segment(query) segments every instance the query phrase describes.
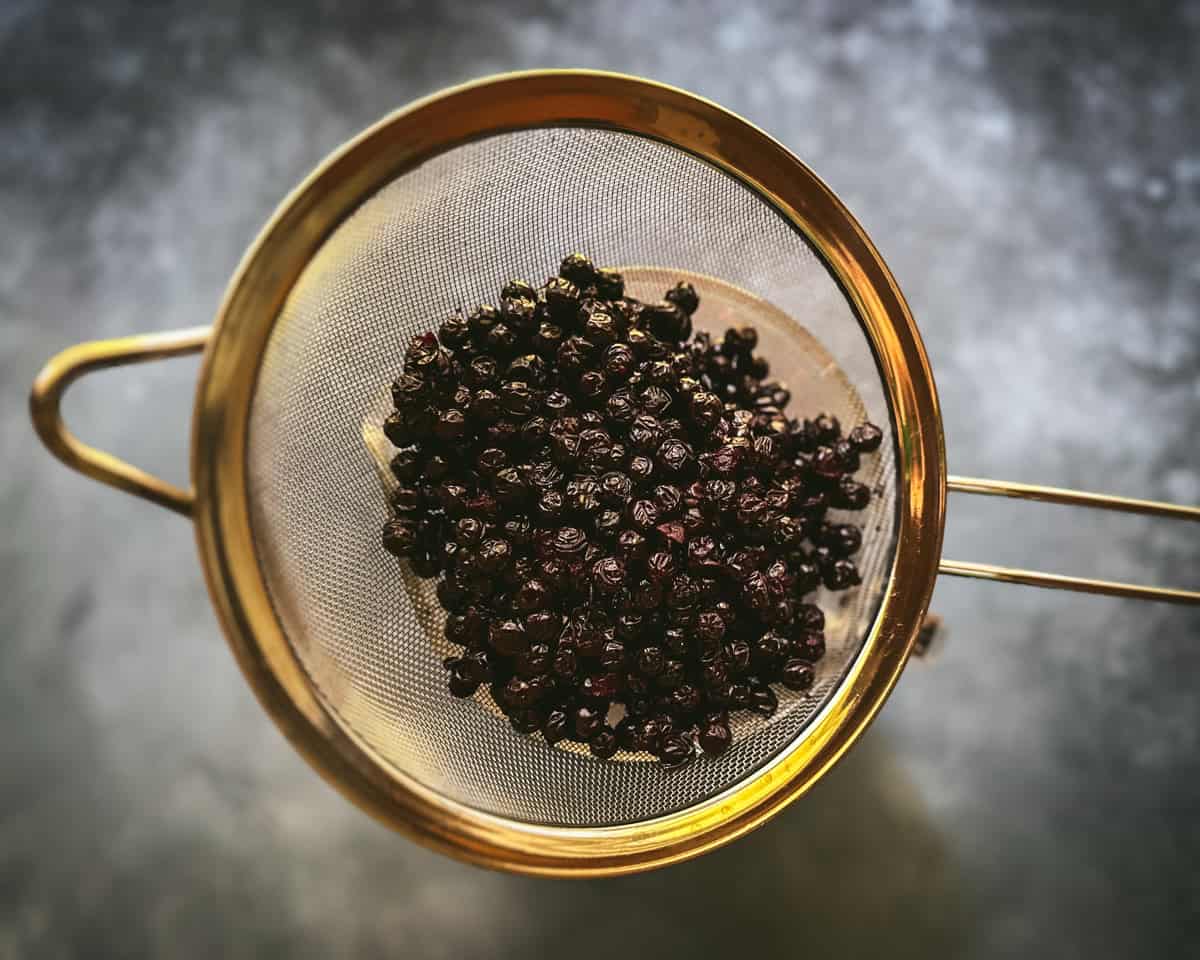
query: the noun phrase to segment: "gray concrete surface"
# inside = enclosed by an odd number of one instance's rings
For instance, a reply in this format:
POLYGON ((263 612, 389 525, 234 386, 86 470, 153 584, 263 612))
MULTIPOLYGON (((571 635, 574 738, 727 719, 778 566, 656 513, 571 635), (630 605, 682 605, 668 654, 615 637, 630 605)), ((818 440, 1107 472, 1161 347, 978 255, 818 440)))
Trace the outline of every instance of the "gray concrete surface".
MULTIPOLYGON (((215 625, 186 522, 66 472, 36 445, 24 411, 28 382, 50 353, 81 339, 207 323, 243 249, 280 197, 326 152, 386 111, 450 82, 516 66, 579 65, 623 69, 692 88, 757 121, 799 153, 840 191, 887 256, 919 319, 938 376, 952 470, 1198 503, 1200 485, 1200 5, 994 3, 569 4, 396 6, 365 2, 156 4, 7 1, 0 9, 0 350, 0 957, 479 956, 1188 956, 1200 935, 1200 617, 1183 609, 944 580, 934 598, 954 634, 940 662, 912 667, 866 740, 807 798, 742 843, 682 867, 617 881, 564 884, 491 874, 436 857, 387 832, 344 802, 294 755, 245 688, 215 625)), ((946 555, 1200 586, 1198 531, 1054 508, 952 499, 946 555)), ((76 389, 67 416, 82 435, 170 478, 184 479, 193 361, 100 376, 76 389)))

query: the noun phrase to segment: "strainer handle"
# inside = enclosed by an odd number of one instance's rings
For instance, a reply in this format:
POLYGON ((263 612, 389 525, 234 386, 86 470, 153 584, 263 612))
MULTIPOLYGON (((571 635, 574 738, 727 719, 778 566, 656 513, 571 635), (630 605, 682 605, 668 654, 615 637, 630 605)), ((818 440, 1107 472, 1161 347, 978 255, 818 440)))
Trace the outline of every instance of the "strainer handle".
MULTIPOLYGON (((947 489, 952 492, 1005 497, 1112 511, 1156 516, 1185 521, 1200 521, 1200 508, 1035 485, 966 477, 950 476, 947 480, 947 489)), ((1043 588, 1102 594, 1131 598, 1200 605, 1200 592, 1076 577, 962 561, 942 560, 938 571, 943 574, 1021 584, 1043 588)))
POLYGON ((149 474, 130 464, 80 441, 66 428, 61 415, 61 400, 69 386, 81 376, 96 370, 200 352, 208 341, 210 330, 206 326, 182 330, 83 343, 64 350, 49 361, 36 378, 30 396, 30 408, 35 429, 46 447, 64 463, 87 476, 185 515, 191 515, 194 494, 149 474))

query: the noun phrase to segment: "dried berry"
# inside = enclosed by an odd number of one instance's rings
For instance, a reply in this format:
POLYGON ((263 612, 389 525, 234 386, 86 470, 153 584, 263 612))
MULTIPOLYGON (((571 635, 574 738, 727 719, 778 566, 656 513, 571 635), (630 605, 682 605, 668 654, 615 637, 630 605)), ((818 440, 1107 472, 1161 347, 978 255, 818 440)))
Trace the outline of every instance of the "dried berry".
POLYGON ((482 425, 486 426, 492 424, 502 413, 500 397, 495 391, 487 388, 481 388, 474 394, 474 401, 471 407, 471 416, 482 425))
POLYGON ((797 628, 819 632, 823 631, 825 626, 825 618, 821 609, 814 604, 802 604, 797 607, 795 614, 795 623, 797 628))
POLYGON ((839 559, 822 568, 822 576, 825 586, 831 590, 843 590, 861 583, 861 578, 856 566, 852 561, 845 559, 839 559))
POLYGON ((658 676, 657 681, 660 686, 669 690, 674 688, 684 681, 686 673, 686 666, 681 659, 669 658, 664 661, 663 667, 658 676))
POLYGON ((648 611, 654 610, 661 604, 663 592, 661 581, 642 577, 630 589, 630 599, 637 609, 648 611))
POLYGON ((507 705, 517 708, 526 708, 532 706, 535 698, 533 689, 528 681, 520 677, 514 676, 505 685, 502 696, 507 705))
POLYGON ((554 548, 559 555, 565 558, 570 558, 579 555, 587 544, 586 534, 580 529, 568 526, 563 526, 556 531, 554 539, 554 548))
POLYGON ((793 638, 791 644, 791 652, 794 657, 810 663, 815 663, 823 657, 826 649, 824 634, 815 630, 804 630, 793 638))
POLYGON ((727 723, 720 720, 713 720, 706 723, 702 729, 698 738, 699 744, 704 753, 710 756, 718 756, 726 752, 732 743, 732 733, 727 723))
POLYGON ((673 401, 672 393, 664 387, 652 384, 643 388, 640 395, 640 402, 643 410, 650 416, 661 417, 671 405, 673 401))
POLYGON ((586 676, 580 684, 579 692, 582 697, 589 700, 606 702, 615 697, 619 690, 619 679, 616 675, 609 673, 597 673, 586 676))
POLYGON ((856 448, 847 440, 842 439, 833 444, 833 450, 836 461, 842 473, 852 473, 858 470, 860 466, 860 457, 856 448))
POLYGON ((694 752, 692 747, 683 737, 676 735, 662 737, 659 745, 658 752, 659 759, 664 766, 672 769, 680 767, 693 758, 694 752))
POLYGON ((589 405, 594 405, 606 399, 608 388, 607 381, 603 373, 597 370, 587 370, 582 373, 578 381, 578 393, 583 402, 589 405))
POLYGON ((599 759, 608 759, 615 755, 619 746, 616 735, 612 729, 603 725, 588 741, 590 752, 599 759))
POLYGON ((474 675, 469 666, 460 660, 455 662, 451 668, 448 683, 448 687, 452 695, 461 698, 470 697, 478 689, 480 682, 474 675))
POLYGON ((602 362, 604 373, 615 381, 624 381, 633 373, 636 363, 636 358, 632 350, 626 343, 612 343, 605 351, 602 362))
POLYGON ((822 445, 817 448, 810 462, 810 468, 817 476, 826 478, 835 479, 839 477, 845 472, 840 458, 832 447, 822 445))
POLYGON ((692 331, 691 315, 673 301, 665 300, 655 304, 648 304, 643 311, 650 330, 655 337, 664 341, 675 342, 683 340, 690 336, 692 331))
POLYGON ((515 593, 512 601, 514 609, 524 613, 531 613, 545 610, 552 601, 551 591, 547 585, 538 579, 531 579, 520 585, 515 593))
POLYGON ((510 725, 518 732, 524 734, 530 734, 539 730, 543 723, 543 717, 540 711, 534 708, 515 708, 509 714, 510 725))
POLYGON ((637 660, 637 668, 639 672, 648 677, 655 677, 662 671, 665 661, 665 656, 662 648, 655 645, 647 645, 639 652, 637 660))
POLYGON ((861 453, 869 453, 878 450, 882 442, 884 432, 877 426, 869 422, 865 422, 851 430, 848 438, 850 443, 861 453))
POLYGON ((607 557, 595 563, 593 570, 592 583, 602 594, 611 594, 616 592, 624 585, 625 577, 625 565, 618 557, 607 557))
POLYGON ((693 713, 700 707, 702 693, 696 687, 688 683, 679 683, 670 693, 668 699, 671 708, 677 715, 686 717, 693 713))
POLYGON ((598 732, 603 724, 603 713, 596 708, 586 705, 576 707, 573 714, 573 727, 575 738, 582 741, 587 741, 598 732))
POLYGON ((559 276, 570 281, 579 287, 583 287, 593 284, 595 277, 595 267, 591 260, 582 254, 573 252, 562 260, 559 270, 559 276))
POLYGON ((689 315, 694 314, 699 304, 699 299, 693 285, 682 281, 665 293, 665 300, 677 306, 689 315))
POLYGON ((471 330, 467 320, 460 314, 452 314, 441 323, 438 333, 439 338, 443 346, 449 349, 456 349, 467 343, 471 334, 471 330))
POLYGON ((593 518, 593 529, 595 534, 600 540, 607 541, 618 534, 621 530, 624 522, 623 515, 620 511, 609 509, 603 509, 593 518))
POLYGON ((479 389, 491 386, 497 382, 498 367, 496 362, 493 358, 486 356, 480 356, 472 359, 463 372, 463 382, 472 389, 479 389))
POLYGON ((610 301, 618 300, 624 296, 624 280, 621 274, 615 270, 607 268, 598 268, 594 274, 593 281, 598 295, 610 301))
POLYGON ((751 684, 749 708, 755 713, 765 717, 773 716, 778 707, 778 699, 773 690, 765 684, 751 684))
POLYGON ((415 448, 397 451, 390 462, 390 468, 393 475, 399 482, 412 482, 417 480, 421 477, 422 467, 420 455, 415 448))
POLYGON ((558 676, 567 679, 571 679, 575 677, 579 667, 577 654, 574 648, 560 645, 553 658, 551 670, 558 676))
POLYGON ((828 445, 835 443, 841 436, 841 427, 836 417, 823 413, 814 419, 813 425, 818 443, 828 445))
POLYGON ((646 456, 638 455, 630 458, 627 469, 630 477, 636 481, 646 481, 650 479, 654 472, 653 460, 646 456))
POLYGON ((859 528, 850 524, 823 524, 818 532, 816 538, 821 545, 827 547, 834 557, 847 557, 857 552, 862 544, 862 535, 859 528))
POLYGON ((641 414, 635 418, 630 426, 628 435, 630 443, 635 450, 651 453, 656 450, 662 442, 664 435, 661 424, 655 416, 647 414, 641 414))
POLYGON ((448 616, 445 627, 445 634, 449 642, 465 646, 483 643, 487 630, 487 623, 481 614, 476 608, 469 606, 462 612, 448 616))
POLYGON ((493 355, 505 357, 511 354, 516 348, 518 341, 516 332, 505 323, 497 323, 487 331, 484 340, 487 348, 493 355))
POLYGON ((385 526, 382 538, 383 546, 396 557, 408 557, 413 555, 420 546, 420 532, 416 523, 400 519, 390 520, 385 526))
POLYGON ((686 441, 672 438, 664 441, 659 447, 656 459, 657 465, 670 475, 684 476, 690 473, 695 463, 694 454, 691 446, 686 441))
POLYGON ((576 376, 590 368, 595 352, 595 347, 582 337, 570 336, 563 341, 556 354, 556 362, 559 370, 566 374, 576 376))
POLYGON ((751 662, 752 652, 749 642, 743 638, 738 638, 729 642, 725 647, 726 658, 733 672, 739 674, 748 670, 751 662))
POLYGON ((753 657, 757 663, 769 667, 774 665, 789 653, 790 643, 788 639, 775 631, 768 631, 759 637, 753 646, 753 657))
POLYGON ((629 424, 636 415, 636 408, 628 391, 622 390, 610 395, 605 402, 605 412, 608 419, 614 425, 621 426, 629 424))
POLYGON ((695 628, 697 637, 702 644, 711 645, 718 644, 723 638, 727 629, 726 624, 719 614, 714 611, 705 611, 698 615, 695 628))
POLYGON ((508 541, 501 539, 488 539, 481 543, 478 554, 478 564, 480 571, 486 574, 495 575, 500 573, 512 562, 512 548, 508 541))
POLYGON ((615 344, 618 334, 618 326, 610 314, 599 311, 593 311, 584 322, 582 333, 585 339, 597 347, 602 348, 615 344))
POLYGON ((654 501, 649 499, 634 500, 630 505, 628 511, 630 523, 644 534, 654 529, 659 521, 659 510, 654 501))
POLYGON ((599 660, 601 667, 611 670, 615 670, 623 664, 625 659, 625 645, 619 640, 607 640, 602 648, 599 660))
POLYGON ((566 711, 556 708, 550 710, 546 715, 541 728, 544 737, 547 743, 554 744, 568 737, 571 732, 571 722, 566 711))
POLYGON ((793 658, 784 663, 781 672, 781 682, 790 690, 803 692, 811 688, 815 678, 815 674, 812 665, 806 661, 798 658, 793 658))
POLYGON ((870 500, 870 488, 854 480, 847 476, 843 476, 840 481, 834 499, 834 504, 844 509, 861 510, 867 506, 870 500))
POLYGON ((501 299, 521 299, 536 300, 537 293, 533 286, 527 282, 519 279, 514 279, 507 282, 501 290, 501 299))
POLYGON ((556 277, 548 280, 542 290, 542 295, 552 317, 558 320, 573 320, 579 303, 579 289, 573 282, 561 277, 556 277))
POLYGON ((541 322, 532 342, 532 346, 542 358, 556 357, 565 340, 565 335, 561 327, 551 322, 541 322))
POLYGON ((646 744, 643 725, 627 715, 617 725, 614 731, 619 749, 631 752, 640 752, 646 749, 646 744))
POLYGON ((514 619, 493 621, 489 630, 489 642, 500 653, 507 656, 514 656, 526 651, 528 644, 528 638, 521 622, 514 619))

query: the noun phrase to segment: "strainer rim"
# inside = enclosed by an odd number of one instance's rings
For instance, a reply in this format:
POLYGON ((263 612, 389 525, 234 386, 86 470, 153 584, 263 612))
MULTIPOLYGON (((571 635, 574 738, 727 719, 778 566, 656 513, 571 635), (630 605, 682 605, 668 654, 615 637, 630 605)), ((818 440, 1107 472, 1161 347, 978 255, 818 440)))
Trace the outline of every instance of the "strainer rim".
POLYGON ((192 476, 196 494, 195 529, 206 579, 228 641, 256 695, 292 742, 322 775, 368 812, 419 841, 470 862, 527 873, 573 875, 620 874, 685 859, 741 836, 802 794, 857 740, 886 698, 907 660, 929 600, 940 555, 945 503, 944 443, 936 390, 919 332, 895 281, 865 233, 833 192, 803 163, 761 130, 708 100, 653 81, 601 71, 545 70, 499 75, 444 90, 384 118, 330 155, 286 198, 246 253, 220 306, 198 384, 192 435, 192 476), (548 125, 599 126, 659 140, 698 156, 731 175, 772 204, 808 241, 852 303, 876 356, 895 429, 899 493, 896 549, 886 595, 861 651, 838 688, 793 745, 725 793, 682 811, 627 825, 588 828, 548 827, 508 820, 448 800, 384 764, 326 710, 283 632, 257 561, 247 500, 246 441, 257 373, 279 310, 300 273, 327 237, 352 211, 397 175, 468 139, 548 125))

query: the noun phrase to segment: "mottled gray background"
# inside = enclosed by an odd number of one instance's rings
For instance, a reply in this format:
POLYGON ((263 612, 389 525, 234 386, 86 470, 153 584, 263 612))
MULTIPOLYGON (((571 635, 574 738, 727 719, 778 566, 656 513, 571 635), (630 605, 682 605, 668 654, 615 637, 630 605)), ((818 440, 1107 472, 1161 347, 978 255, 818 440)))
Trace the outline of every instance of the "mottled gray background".
MULTIPOLYGON (((4 0, 0 19, 0 957, 264 956, 561 957, 772 955, 843 956, 1184 956, 1200 937, 1200 616, 1182 609, 944 579, 934 599, 954 633, 940 661, 912 666, 869 736, 810 796, 744 842, 684 866, 629 879, 566 884, 492 874, 430 855, 365 818, 301 763, 255 703, 225 646, 208 603, 187 522, 67 472, 36 445, 24 408, 28 383, 49 354, 80 339, 208 323, 241 252, 277 202, 323 154, 387 111, 450 82, 515 67, 583 65, 627 70, 691 88, 755 120, 809 161, 846 199, 888 258, 921 324, 939 381, 952 471, 1200 502, 1200 5, 991 3, 569 4, 386 6, 376 2, 151 4, 4 0)), ((946 556, 1200 586, 1198 531, 1056 508, 955 499, 951 501, 946 556)), ((82 435, 170 478, 184 479, 193 360, 93 377, 69 397, 67 416, 82 435)))

